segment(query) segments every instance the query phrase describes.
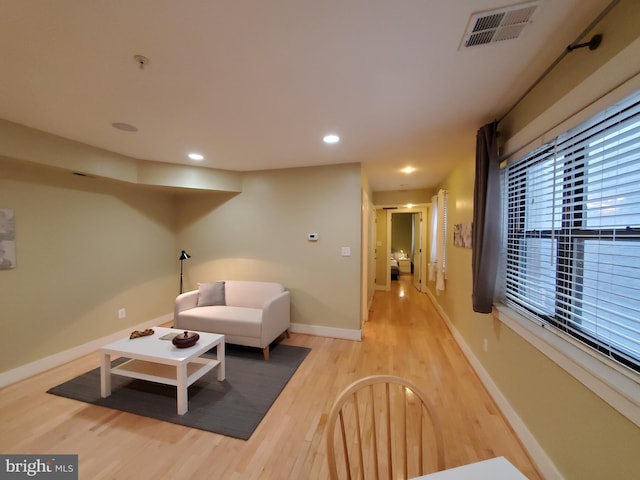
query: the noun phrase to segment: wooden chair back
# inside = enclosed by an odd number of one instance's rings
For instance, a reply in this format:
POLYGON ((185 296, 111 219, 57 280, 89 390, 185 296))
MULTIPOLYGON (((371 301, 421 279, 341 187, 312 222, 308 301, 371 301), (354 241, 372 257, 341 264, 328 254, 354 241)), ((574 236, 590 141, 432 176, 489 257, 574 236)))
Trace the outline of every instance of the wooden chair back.
POLYGON ((329 414, 326 433, 327 456, 331 480, 346 479, 409 479, 429 472, 444 470, 444 454, 441 430, 430 403, 424 393, 413 383, 400 377, 388 375, 374 375, 357 380, 343 390, 336 400, 329 414))

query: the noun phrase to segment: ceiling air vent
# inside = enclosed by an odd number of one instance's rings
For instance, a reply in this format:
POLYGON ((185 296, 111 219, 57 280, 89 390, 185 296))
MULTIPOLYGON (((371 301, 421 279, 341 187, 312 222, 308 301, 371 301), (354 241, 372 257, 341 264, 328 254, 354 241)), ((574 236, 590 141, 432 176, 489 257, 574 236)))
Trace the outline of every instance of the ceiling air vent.
POLYGON ((527 3, 509 6, 489 11, 474 13, 471 17, 464 36, 462 44, 465 48, 488 44, 518 38, 525 26, 532 22, 533 16, 538 6, 538 2, 527 2, 527 3))

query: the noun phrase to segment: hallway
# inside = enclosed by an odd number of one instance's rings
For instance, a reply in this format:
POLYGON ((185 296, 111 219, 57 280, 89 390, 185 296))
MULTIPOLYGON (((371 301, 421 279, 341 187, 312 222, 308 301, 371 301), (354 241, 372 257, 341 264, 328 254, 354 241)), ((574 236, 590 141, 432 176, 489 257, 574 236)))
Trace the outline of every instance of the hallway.
POLYGON ((496 456, 505 456, 530 479, 542 478, 533 466, 521 444, 464 356, 448 328, 437 312, 429 296, 416 290, 412 283, 412 276, 404 274, 396 281, 392 281, 390 291, 376 291, 365 327, 363 344, 370 344, 366 356, 376 364, 374 373, 393 373, 410 378, 420 385, 435 405, 443 428, 447 468, 496 456))

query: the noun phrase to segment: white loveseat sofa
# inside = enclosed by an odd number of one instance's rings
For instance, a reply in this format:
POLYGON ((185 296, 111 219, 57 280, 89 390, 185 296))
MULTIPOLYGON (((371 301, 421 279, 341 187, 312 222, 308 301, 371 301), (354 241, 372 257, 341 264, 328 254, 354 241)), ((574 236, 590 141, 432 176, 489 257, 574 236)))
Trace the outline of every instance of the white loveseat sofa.
POLYGON ((269 360, 269 345, 283 333, 287 335, 290 327, 290 293, 279 283, 269 282, 229 280, 209 283, 200 283, 198 289, 181 294, 176 298, 174 316, 174 328, 224 334, 226 343, 262 348, 265 360, 269 360))

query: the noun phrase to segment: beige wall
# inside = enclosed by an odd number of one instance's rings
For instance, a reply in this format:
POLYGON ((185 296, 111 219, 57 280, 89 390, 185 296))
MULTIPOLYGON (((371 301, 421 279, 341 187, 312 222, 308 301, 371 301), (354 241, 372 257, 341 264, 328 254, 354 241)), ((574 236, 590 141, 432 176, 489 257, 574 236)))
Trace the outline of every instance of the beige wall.
MULTIPOLYGON (((640 470, 640 457, 636 454, 640 442, 640 429, 524 340, 492 316, 473 313, 471 301, 471 250, 453 246, 452 224, 470 221, 472 217, 474 160, 469 159, 457 168, 441 186, 448 191, 449 219, 447 254, 448 273, 445 291, 434 297, 461 336, 555 465, 567 479, 596 480, 607 478, 634 478, 640 470), (488 340, 488 352, 483 351, 483 340, 488 340)), ((433 283, 429 283, 430 290, 435 294, 433 283)))
POLYGON ((358 163, 336 166, 303 168, 247 173, 244 177, 241 193, 235 196, 203 194, 181 197, 178 202, 179 223, 177 236, 179 247, 188 251, 193 256, 185 264, 186 289, 197 288, 197 282, 227 279, 269 280, 283 283, 291 292, 292 322, 300 324, 351 329, 360 329, 361 201, 361 172, 358 163), (307 233, 319 233, 318 242, 307 241, 307 233), (341 257, 341 247, 351 247, 351 256, 341 257))
POLYGON ((17 269, 0 271, 0 321, 11 338, 0 351, 0 373, 12 370, 171 313, 179 282, 179 250, 186 249, 193 257, 185 263, 185 288, 196 288, 199 281, 223 278, 281 281, 292 293, 292 321, 303 325, 332 327, 359 331, 362 306, 367 304, 361 293, 362 237, 361 233, 362 175, 360 164, 266 171, 242 174, 214 171, 204 177, 195 168, 154 166, 117 155, 117 162, 110 162, 108 153, 0 120, 0 138, 9 139, 1 149, 10 151, 11 157, 0 155, 0 207, 14 210, 17 227, 17 269), (75 176, 72 171, 82 171, 87 170, 100 177, 75 176), (141 163, 147 175, 142 181, 135 176, 141 163), (320 234, 319 242, 307 241, 308 232, 320 234), (351 256, 341 256, 341 247, 351 247, 351 256), (126 308, 127 318, 118 320, 118 309, 126 308), (162 192, 157 186, 177 187, 162 192), (153 183, 153 191, 139 183, 153 183))
POLYGON ((0 373, 70 350, 97 339, 170 314, 178 291, 179 251, 184 248, 194 257, 185 263, 185 288, 196 288, 199 281, 221 278, 270 280, 282 282, 292 293, 292 321, 302 325, 359 331, 361 318, 373 293, 373 282, 362 278, 362 198, 371 194, 359 164, 243 173, 146 162, 115 154, 0 119, 0 207, 14 210, 17 226, 17 269, 0 271, 0 319, 14 340, 1 352, 0 373), (307 241, 307 233, 319 233, 319 242, 307 241), (125 307, 128 317, 119 321, 117 311, 125 307), (341 256, 341 247, 350 247, 350 256, 341 256), (72 172, 89 174, 83 178, 72 172))
MULTIPOLYGON (((636 478, 640 469, 640 457, 637 453, 640 445, 640 429, 493 316, 473 313, 471 303, 471 250, 454 247, 452 241, 452 225, 472 219, 474 159, 468 158, 452 172, 441 187, 448 191, 449 219, 447 254, 448 274, 446 291, 434 297, 470 349, 563 476, 570 479, 636 478), (488 352, 483 351, 483 342, 488 341, 488 352)), ((567 104, 566 97, 571 96, 574 88, 597 98, 619 83, 629 78, 627 65, 614 60, 614 55, 630 55, 624 48, 625 43, 635 50, 635 68, 637 73, 640 54, 637 47, 640 30, 640 2, 623 0, 605 22, 595 30, 604 33, 603 52, 575 52, 515 110, 500 128, 501 134, 508 132, 507 138, 517 135, 531 138, 556 125, 539 121, 549 110, 567 104), (532 125, 543 130, 525 132, 532 125), (608 85, 602 85, 600 79, 608 78, 608 85)), ((565 109, 563 120, 583 108, 579 100, 572 100, 572 107, 565 109)), ((429 283, 433 294, 433 283, 429 283)))
MULTIPOLYGON (((471 318, 470 322, 473 326, 473 317, 471 299, 471 258, 472 250, 453 246, 453 224, 473 221, 474 159, 467 159, 462 165, 455 169, 440 188, 447 190, 447 236, 446 259, 447 271, 445 291, 438 294, 437 300, 447 313, 451 321, 457 326, 457 324, 471 318), (460 292, 469 292, 461 296, 460 292)), ((435 295, 435 282, 429 282, 429 290, 435 295)), ((472 335, 470 345, 481 342, 472 335)), ((463 328, 463 333, 474 333, 463 328)))
POLYGON ((0 353, 0 373, 77 346, 114 332, 155 318, 171 311, 177 289, 176 250, 174 233, 176 213, 173 198, 169 195, 93 178, 75 176, 68 171, 41 167, 0 157, 0 208, 11 208, 15 214, 17 269, 0 270, 0 322, 3 338, 0 353), (126 308, 127 318, 120 320, 117 313, 119 308, 126 308))
POLYGON ((433 189, 420 189, 418 190, 382 191, 373 193, 373 203, 377 206, 396 206, 396 207, 408 205, 406 204, 421 205, 430 203, 433 195, 437 194, 437 190, 433 189))

